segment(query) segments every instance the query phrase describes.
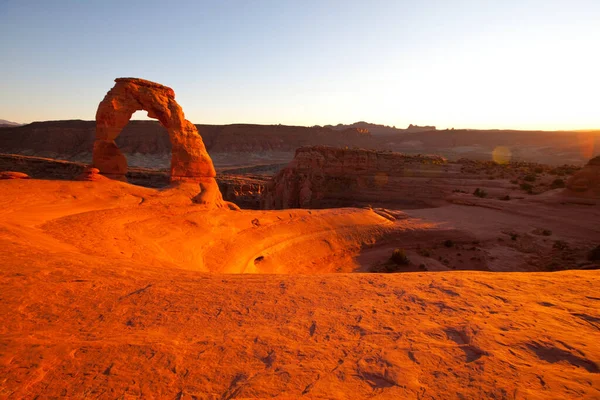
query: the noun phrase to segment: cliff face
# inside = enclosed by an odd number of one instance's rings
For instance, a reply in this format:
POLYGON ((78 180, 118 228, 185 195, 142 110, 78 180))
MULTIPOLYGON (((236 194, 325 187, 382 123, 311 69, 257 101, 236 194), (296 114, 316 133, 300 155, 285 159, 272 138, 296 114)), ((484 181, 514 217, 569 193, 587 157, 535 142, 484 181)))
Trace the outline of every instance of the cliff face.
MULTIPOLYGON (((236 160, 236 166, 253 164, 255 160, 244 156, 260 154, 269 154, 273 160, 263 163, 290 162, 296 149, 305 146, 359 147, 415 154, 422 153, 439 154, 449 159, 467 158, 481 160, 491 160, 493 151, 501 146, 510 149, 511 161, 528 161, 555 165, 570 164, 583 165, 591 158, 598 154, 600 147, 600 131, 574 132, 448 130, 410 132, 389 127, 383 127, 394 134, 377 134, 372 126, 366 128, 362 125, 326 127, 300 127, 296 126, 235 124, 231 125, 204 125, 196 124, 197 128, 214 163, 222 166, 231 164, 223 159, 236 160)), ((91 163, 91 150, 93 146, 95 126, 95 121, 72 120, 39 122, 18 127, 0 128, 0 153, 10 153, 91 163)), ((157 121, 130 121, 116 139, 117 147, 126 155, 129 166, 152 168, 168 168, 171 155, 171 145, 166 131, 157 121)))
MULTIPOLYGON (((299 147, 310 145, 355 146, 366 146, 371 138, 370 134, 359 129, 332 130, 327 128, 274 125, 256 125, 244 124, 222 125, 201 125, 196 126, 205 143, 207 150, 212 153, 237 152, 267 152, 272 151, 293 152, 299 147)), ((73 160, 85 162, 90 161, 96 125, 94 121, 69 120, 65 121, 36 122, 20 127, 0 129, 0 152, 73 160)), ((130 155, 135 154, 148 154, 156 156, 159 160, 171 153, 171 145, 167 132, 157 121, 131 121, 123 130, 115 141, 122 153, 130 155)), ((128 161, 136 166, 134 158, 128 161)))
POLYGON ((417 196, 414 188, 410 183, 411 178, 431 178, 445 174, 446 159, 438 156, 410 156, 397 153, 358 149, 344 149, 322 146, 298 148, 294 159, 288 166, 279 172, 267 186, 264 193, 262 207, 267 209, 306 208, 320 208, 374 205, 401 205, 408 208, 412 204, 421 206, 427 203, 424 199, 429 198, 433 201, 442 198, 444 192, 433 187, 419 187, 420 192, 417 196))
POLYGON ((234 124, 230 125, 196 125, 204 139, 210 152, 250 152, 273 151, 293 152, 300 147, 310 145, 351 146, 365 146, 370 142, 371 136, 368 132, 355 128, 350 128, 342 130, 334 130, 329 128, 276 125, 265 125, 234 124))

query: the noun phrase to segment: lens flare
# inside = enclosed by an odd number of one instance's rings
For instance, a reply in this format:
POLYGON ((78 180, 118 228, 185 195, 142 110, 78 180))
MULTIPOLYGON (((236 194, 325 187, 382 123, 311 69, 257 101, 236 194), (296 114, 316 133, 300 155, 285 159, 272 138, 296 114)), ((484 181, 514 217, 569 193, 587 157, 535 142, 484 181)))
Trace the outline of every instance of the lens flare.
POLYGON ((497 146, 492 152, 492 157, 495 162, 499 164, 506 164, 510 162, 512 157, 512 153, 511 151, 508 147, 504 146, 497 146))

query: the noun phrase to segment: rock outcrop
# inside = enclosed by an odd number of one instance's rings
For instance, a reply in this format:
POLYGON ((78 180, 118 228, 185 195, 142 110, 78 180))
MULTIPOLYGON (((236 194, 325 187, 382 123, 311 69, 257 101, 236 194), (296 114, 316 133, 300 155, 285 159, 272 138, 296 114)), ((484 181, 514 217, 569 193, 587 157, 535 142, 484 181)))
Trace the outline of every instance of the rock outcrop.
MULTIPOLYGON (((356 147, 410 153, 440 154, 450 159, 466 158, 480 160, 490 160, 493 152, 498 146, 510 148, 512 155, 511 161, 528 161, 553 165, 573 164, 583 166, 589 159, 581 149, 582 141, 586 143, 586 148, 600 149, 600 132, 556 132, 493 130, 444 130, 410 133, 404 129, 398 130, 388 127, 390 134, 380 134, 370 128, 367 134, 361 126, 309 127, 278 125, 233 124, 229 125, 197 125, 196 127, 217 169, 220 165, 220 161, 232 157, 239 160, 241 156, 249 159, 260 153, 261 157, 268 157, 282 163, 288 163, 293 157, 296 149, 306 146, 356 147)), ((89 163, 92 159, 91 152, 95 138, 95 121, 68 120, 36 122, 18 127, 0 128, 0 152, 89 163)), ((128 167, 157 168, 170 168, 171 144, 165 129, 156 121, 131 120, 115 140, 121 154, 126 155, 128 167)), ((252 163, 243 161, 240 165, 249 165, 252 163)))
POLYGON ((262 209, 319 208, 376 205, 387 206, 400 204, 406 207, 413 205, 427 206, 425 199, 438 200, 444 198, 444 192, 434 187, 419 187, 420 192, 416 193, 409 179, 427 179, 444 173, 442 167, 447 161, 442 157, 436 156, 406 155, 398 153, 359 149, 345 149, 321 146, 299 148, 292 162, 278 173, 266 186, 262 201, 262 209))
POLYGON ((11 179, 30 179, 30 177, 26 174, 21 172, 9 171, 0 171, 0 180, 11 179))
POLYGON ((201 193, 194 198, 195 202, 209 206, 224 207, 228 206, 223 200, 215 179, 216 172, 201 137, 193 124, 184 118, 183 110, 175 100, 175 94, 172 89, 160 84, 137 78, 117 78, 115 86, 110 90, 99 105, 96 115, 96 137, 93 148, 93 166, 99 169, 102 174, 113 179, 126 180, 127 161, 114 141, 129 121, 133 113, 139 110, 147 110, 149 118, 156 118, 167 131, 171 144, 171 159, 170 176, 171 182, 186 181, 200 184, 201 193))
POLYGON ((600 156, 591 159, 584 167, 567 181, 566 186, 565 194, 570 195, 589 197, 600 198, 600 156))
POLYGON ((99 181, 103 180, 107 178, 100 174, 100 173, 99 169, 91 167, 88 166, 84 171, 83 173, 78 176, 77 176, 76 180, 85 181, 99 181))

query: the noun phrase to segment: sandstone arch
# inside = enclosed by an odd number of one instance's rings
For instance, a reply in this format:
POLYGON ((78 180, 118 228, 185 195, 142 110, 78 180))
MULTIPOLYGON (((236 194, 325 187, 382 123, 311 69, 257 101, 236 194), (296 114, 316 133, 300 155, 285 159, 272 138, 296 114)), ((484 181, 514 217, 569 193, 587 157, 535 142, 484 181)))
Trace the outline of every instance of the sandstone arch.
POLYGON ((175 94, 172 89, 157 83, 137 78, 116 78, 114 86, 99 105, 96 115, 96 135, 93 151, 93 166, 109 178, 126 181, 127 161, 116 145, 115 140, 122 130, 126 126, 134 112, 141 110, 147 111, 149 117, 157 119, 167 130, 172 146, 172 152, 170 172, 171 182, 184 181, 199 183, 201 192, 195 199, 196 202, 222 207, 232 205, 223 201, 215 179, 216 174, 212 161, 207 152, 204 143, 195 126, 184 118, 183 110, 175 100, 175 94))

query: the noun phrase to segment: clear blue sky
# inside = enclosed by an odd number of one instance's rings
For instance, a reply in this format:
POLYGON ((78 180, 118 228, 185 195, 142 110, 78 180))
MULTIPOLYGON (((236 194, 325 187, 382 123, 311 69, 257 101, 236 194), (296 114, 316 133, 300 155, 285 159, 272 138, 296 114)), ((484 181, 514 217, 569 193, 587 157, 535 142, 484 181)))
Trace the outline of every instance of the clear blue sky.
POLYGON ((600 127, 600 0, 534 0, 292 1, 128 1, 58 0, 52 1, 0 0, 0 118, 21 122, 63 119, 93 119, 98 104, 118 76, 134 76, 156 81, 172 87, 189 120, 195 123, 278 123, 304 125, 346 123, 362 120, 392 125, 433 124, 439 127, 577 129, 600 127))

